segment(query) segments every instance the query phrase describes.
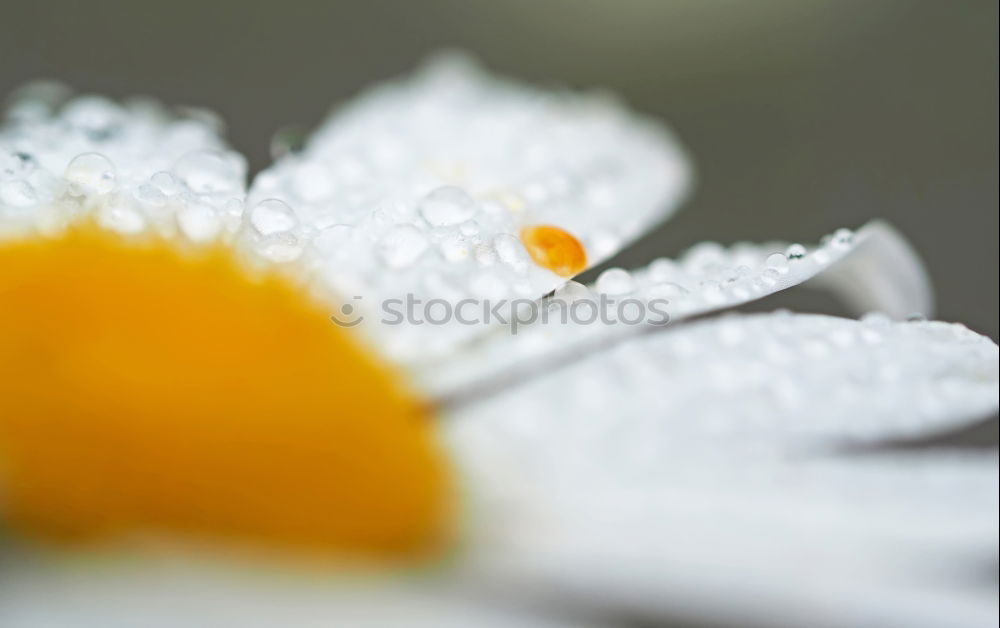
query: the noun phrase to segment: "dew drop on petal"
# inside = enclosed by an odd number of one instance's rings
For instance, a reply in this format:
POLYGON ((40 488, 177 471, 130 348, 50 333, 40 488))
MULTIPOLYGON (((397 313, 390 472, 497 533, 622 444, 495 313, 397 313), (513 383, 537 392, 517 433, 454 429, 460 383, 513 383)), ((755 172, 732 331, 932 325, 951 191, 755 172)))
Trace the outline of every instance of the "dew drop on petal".
POLYGON ((214 210, 206 205, 194 204, 180 210, 177 215, 177 221, 182 233, 194 242, 203 242, 211 239, 218 235, 222 226, 222 217, 214 210))
POLYGON ((422 217, 432 226, 447 226, 459 224, 473 217, 476 212, 476 204, 462 189, 452 186, 445 186, 434 190, 421 201, 419 211, 422 217))
POLYGON ((484 243, 476 246, 474 250, 474 256, 478 264, 483 267, 493 266, 498 260, 498 255, 495 249, 489 245, 484 243))
POLYGON ((876 312, 870 312, 861 317, 861 322, 870 327, 879 328, 886 328, 890 326, 892 321, 890 317, 884 313, 875 311, 876 312))
POLYGON ((774 253, 765 258, 765 268, 773 269, 781 273, 786 273, 788 270, 788 259, 783 253, 774 253))
POLYGON ((34 189, 27 181, 20 180, 0 182, 0 205, 5 205, 11 207, 25 207, 33 205, 38 202, 38 197, 34 189))
POLYGON ((523 244, 515 237, 509 234, 498 234, 493 241, 493 247, 500 261, 516 269, 520 269, 526 267, 528 260, 528 254, 523 244))
POLYGON ((599 292, 610 295, 618 295, 627 294, 633 291, 635 287, 635 283, 631 275, 626 270, 619 268, 612 268, 603 272, 597 279, 596 286, 599 292))
POLYGON ((79 195, 91 193, 106 194, 112 191, 116 184, 116 174, 115 167, 109 159, 102 154, 93 152, 78 155, 67 166, 64 176, 79 195))
POLYGON ((716 281, 712 280, 702 281, 699 287, 699 293, 703 300, 708 304, 717 305, 725 302, 726 296, 721 285, 716 281))
POLYGON ((224 203, 222 208, 224 213, 228 216, 238 218, 242 216, 245 206, 243 201, 239 198, 231 198, 224 203))
POLYGON ((260 240, 257 245, 259 253, 266 258, 277 263, 291 262, 300 257, 304 249, 304 244, 301 239, 292 233, 285 231, 272 233, 260 240))
POLYGON ((805 257, 807 250, 802 244, 793 244, 788 247, 785 254, 788 260, 795 261, 800 260, 805 257))
POLYGON ((533 261, 538 265, 564 277, 570 277, 583 271, 587 264, 587 256, 582 244, 570 233, 558 227, 543 225, 540 226, 526 227, 521 231, 521 240, 533 261))
POLYGON ((572 303, 581 300, 588 300, 593 299, 594 295, 586 285, 575 281, 568 281, 557 289, 552 297, 567 303, 572 303))
POLYGON ((249 221, 252 228, 261 236, 269 236, 277 233, 293 231, 298 225, 298 220, 293 210, 285 202, 275 199, 267 199, 254 206, 250 212, 249 221))
POLYGON ((207 194, 237 191, 242 187, 242 172, 239 164, 236 159, 217 151, 207 150, 201 150, 188 153, 182 156, 174 166, 173 171, 177 178, 196 194, 207 194))
POLYGON ((655 282, 667 282, 679 276, 681 271, 676 262, 666 258, 658 258, 651 263, 649 267, 650 278, 655 282))
POLYGON ((137 209, 124 204, 115 204, 102 207, 98 215, 98 219, 101 225, 120 233, 129 234, 133 234, 142 232, 148 223, 145 215, 137 209))
POLYGON ((162 171, 154 174, 150 180, 151 184, 161 191, 165 196, 172 196, 178 194, 181 190, 181 184, 170 172, 162 171))
POLYGON ((662 282, 650 286, 646 291, 647 297, 651 299, 666 299, 672 301, 679 301, 691 293, 688 290, 679 284, 671 282, 662 282))
POLYGON ((81 96, 67 103, 62 111, 62 117, 65 122, 86 134, 92 141, 101 142, 108 140, 119 132, 119 122, 124 113, 121 106, 105 98, 97 96, 81 96))
POLYGON ((852 230, 846 228, 842 228, 835 231, 831 239, 831 242, 834 246, 842 248, 848 246, 853 242, 854 234, 852 230))
POLYGON ((164 206, 167 202, 168 198, 159 188, 151 184, 143 184, 135 191, 134 196, 139 202, 149 206, 160 207, 164 206))
POLYGON ((443 238, 439 244, 439 249, 446 260, 453 262, 461 261, 468 258, 470 254, 470 248, 468 243, 459 234, 450 234, 443 238))
POLYGON ((428 242, 419 229, 412 225, 397 225, 388 231, 379 242, 377 249, 379 255, 386 265, 392 268, 403 268, 414 264, 428 247, 428 242))
POLYGON ((469 237, 474 236, 478 234, 480 229, 478 223, 474 220, 468 220, 460 224, 459 229, 462 235, 469 237))

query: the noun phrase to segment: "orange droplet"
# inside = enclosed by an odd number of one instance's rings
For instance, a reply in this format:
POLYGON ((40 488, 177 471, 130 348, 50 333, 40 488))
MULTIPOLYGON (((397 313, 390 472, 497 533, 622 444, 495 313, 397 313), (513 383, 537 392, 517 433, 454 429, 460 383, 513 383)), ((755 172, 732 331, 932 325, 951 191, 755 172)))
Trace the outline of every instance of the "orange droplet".
POLYGON ((328 318, 328 311, 283 277, 250 278, 223 247, 185 257, 167 240, 135 245, 89 226, 59 238, 0 245, 0 473, 4 520, 24 530, 66 538, 89 539, 153 531, 361 553, 399 554, 433 548, 447 527, 449 507, 448 468, 438 448, 423 402, 410 394, 401 378, 328 318))
POLYGON ((535 263, 563 277, 570 277, 583 271, 587 265, 587 257, 583 246, 572 234, 558 227, 544 225, 523 228, 520 235, 523 243, 535 263))

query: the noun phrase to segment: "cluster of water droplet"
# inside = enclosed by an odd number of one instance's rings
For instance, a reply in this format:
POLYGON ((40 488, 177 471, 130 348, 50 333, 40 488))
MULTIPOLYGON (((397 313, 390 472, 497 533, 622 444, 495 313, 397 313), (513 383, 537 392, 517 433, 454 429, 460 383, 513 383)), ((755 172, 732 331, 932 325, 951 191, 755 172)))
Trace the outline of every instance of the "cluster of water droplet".
POLYGON ((670 314, 676 318, 745 303, 802 282, 828 267, 851 251, 856 234, 849 229, 841 229, 823 238, 818 246, 808 248, 802 245, 773 242, 761 244, 739 243, 726 247, 714 242, 703 242, 693 247, 676 260, 659 258, 646 267, 630 273, 621 269, 609 269, 599 276, 594 288, 597 292, 619 296, 635 296, 646 300, 665 299, 671 303, 670 314))
MULTIPOLYGON (((761 458, 811 451, 814 447, 930 433, 958 420, 972 420, 994 413, 1000 381, 997 344, 957 324, 924 321, 894 322, 879 314, 860 320, 781 312, 763 315, 727 315, 666 333, 632 339, 607 351, 579 358, 513 389, 459 410, 454 431, 468 438, 484 438, 478 445, 485 449, 509 446, 513 457, 537 450, 540 465, 603 465, 607 459, 630 465, 638 483, 645 474, 679 458, 723 450, 727 456, 741 452, 761 458)), ((531 472, 540 476, 556 470, 547 467, 531 472)))
POLYGON ((196 242, 215 238, 227 227, 232 233, 239 227, 245 193, 246 162, 220 140, 221 125, 211 113, 197 110, 169 111, 155 101, 138 98, 119 103, 97 96, 73 96, 67 88, 54 84, 34 84, 22 89, 14 98, 0 133, 0 228, 4 233, 53 232, 89 213, 104 227, 130 235, 153 230, 171 236, 178 233, 196 242))
POLYGON ((662 311, 669 316, 669 324, 677 324, 683 319, 713 311, 741 305, 802 283, 818 275, 852 253, 867 232, 863 228, 858 235, 848 229, 841 229, 823 238, 816 247, 776 242, 762 244, 738 243, 728 247, 712 242, 699 243, 677 259, 660 258, 643 268, 631 271, 620 268, 611 268, 601 273, 593 284, 588 286, 571 281, 559 287, 543 304, 588 302, 595 307, 612 308, 617 315, 621 306, 621 320, 611 315, 610 321, 554 316, 519 325, 517 336, 479 345, 475 356, 437 370, 432 376, 444 389, 459 388, 468 382, 539 360, 552 353, 565 352, 637 333, 634 326, 663 323, 662 311))
MULTIPOLYGON (((303 151, 288 153, 255 180, 250 193, 250 218, 258 248, 268 257, 283 260, 297 255, 339 293, 364 296, 368 307, 406 295, 447 300, 537 298, 565 281, 533 263, 518 236, 524 226, 550 224, 566 230, 582 242, 592 263, 601 260, 674 208, 687 183, 686 163, 671 139, 656 124, 635 117, 606 96, 542 91, 492 77, 462 58, 439 59, 411 77, 374 88, 334 114, 320 127, 303 151)), ((464 337, 473 331, 459 325, 380 330, 393 337, 387 349, 396 357, 421 359, 452 344, 444 336, 464 337)))

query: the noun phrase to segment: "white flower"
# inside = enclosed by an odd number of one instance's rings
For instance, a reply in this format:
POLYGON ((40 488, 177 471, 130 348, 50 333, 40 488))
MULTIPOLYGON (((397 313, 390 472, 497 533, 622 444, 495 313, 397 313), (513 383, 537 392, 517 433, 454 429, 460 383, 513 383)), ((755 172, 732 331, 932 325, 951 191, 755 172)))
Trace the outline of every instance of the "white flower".
POLYGON ((997 454, 884 446, 954 430, 997 412, 998 348, 961 325, 926 321, 934 301, 922 264, 900 234, 882 222, 837 231, 814 248, 790 243, 698 245, 677 260, 660 259, 638 271, 608 270, 589 288, 569 278, 610 257, 678 207, 691 180, 688 162, 668 131, 603 95, 547 92, 489 76, 463 58, 447 57, 404 79, 374 88, 332 114, 301 152, 289 152, 245 187, 246 162, 220 139, 218 121, 204 112, 171 113, 154 102, 75 98, 45 85, 14 101, 0 135, 0 388, 8 410, 0 421, 0 513, 30 532, 112 537, 235 538, 397 557, 414 549, 447 553, 429 571, 366 575, 342 566, 333 577, 285 573, 220 557, 219 547, 169 555, 129 542, 129 558, 102 548, 107 565, 79 564, 13 541, 0 570, 0 626, 48 626, 573 624, 639 619, 794 625, 982 625, 996 622, 997 600, 987 581, 997 555, 997 454), (862 320, 781 311, 768 314, 719 313, 802 283, 834 293, 862 320), (380 321, 387 304, 408 298, 437 302, 453 314, 461 303, 501 303, 500 320, 380 321), (546 308, 593 307, 609 298, 629 306, 612 321, 525 319, 511 300, 529 300, 546 308), (670 324, 644 317, 664 303, 670 324), (635 324, 622 323, 625 311, 641 313, 635 324))

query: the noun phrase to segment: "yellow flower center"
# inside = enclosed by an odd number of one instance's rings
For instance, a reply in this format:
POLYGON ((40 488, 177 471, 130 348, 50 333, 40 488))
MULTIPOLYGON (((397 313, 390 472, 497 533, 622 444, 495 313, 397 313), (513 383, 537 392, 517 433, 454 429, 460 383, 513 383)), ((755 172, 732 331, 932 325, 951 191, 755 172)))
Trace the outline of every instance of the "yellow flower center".
POLYGON ((444 537, 451 509, 447 468, 434 440, 426 405, 407 391, 400 377, 375 359, 347 331, 331 323, 328 309, 276 274, 254 279, 222 245, 186 254, 164 240, 136 244, 90 226, 80 226, 59 237, 0 244, 0 518, 20 529, 61 539, 105 538, 152 531, 370 554, 408 554, 429 549, 444 537))
POLYGON ((521 240, 534 262, 539 265, 563 277, 571 277, 583 271, 587 265, 587 258, 583 245, 570 233, 558 227, 543 225, 523 228, 521 232, 521 240))

